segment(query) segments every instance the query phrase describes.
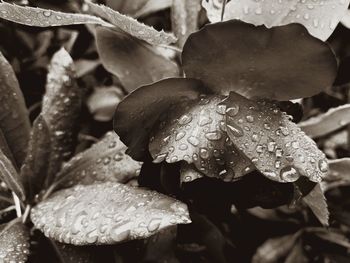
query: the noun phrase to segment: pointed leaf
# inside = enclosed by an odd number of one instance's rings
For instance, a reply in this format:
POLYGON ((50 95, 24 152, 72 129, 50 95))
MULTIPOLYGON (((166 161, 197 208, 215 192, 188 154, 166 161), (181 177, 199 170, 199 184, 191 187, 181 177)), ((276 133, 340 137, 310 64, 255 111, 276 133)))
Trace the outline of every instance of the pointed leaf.
POLYGON ((15 159, 17 167, 20 167, 25 157, 30 131, 30 125, 27 108, 15 74, 11 66, 3 55, 0 52, 0 101, 1 105, 0 112, 0 128, 15 159))
POLYGON ((67 25, 86 24, 96 24, 111 27, 112 25, 104 21, 98 17, 84 14, 68 13, 39 8, 35 8, 26 6, 26 7, 21 6, 4 2, 0 2, 0 18, 4 19, 18 23, 30 26, 42 27, 59 26, 67 25))
POLYGON ((346 104, 335 108, 332 108, 325 113, 319 115, 319 116, 311 118, 298 124, 298 125, 306 134, 312 138, 315 138, 326 135, 349 124, 350 122, 350 104, 346 104))
MULTIPOLYGON (((225 114, 226 107, 220 104, 225 96, 207 96, 201 95, 199 99, 188 101, 184 100, 170 108, 162 115, 166 116, 159 126, 154 128, 149 145, 149 150, 156 163, 160 162, 164 160, 169 163, 177 162, 183 160, 189 163, 193 163, 200 172, 210 177, 216 177, 228 182, 234 180, 243 175, 251 172, 254 167, 249 159, 242 155, 235 147, 226 133, 225 114)), ((188 177, 187 182, 192 176, 188 174, 181 177, 188 177)))
POLYGON ((303 198, 303 201, 306 203, 322 225, 327 226, 328 226, 329 215, 328 206, 326 200, 326 199, 319 183, 314 188, 308 195, 303 198))
POLYGON ((152 45, 159 45, 161 44, 166 45, 175 42, 176 38, 171 34, 166 33, 163 31, 158 31, 153 28, 142 23, 136 20, 131 17, 124 15, 104 5, 100 5, 87 1, 87 5, 88 4, 92 12, 105 19, 114 25, 132 36, 145 41, 152 45))
POLYGON ((281 100, 287 100, 312 96, 331 86, 336 76, 337 64, 334 54, 327 44, 309 35, 303 25, 293 24, 268 29, 263 26, 256 26, 237 21, 227 21, 208 25, 188 38, 183 50, 182 57, 183 67, 187 77, 201 79, 213 92, 226 94, 230 91, 234 91, 249 98, 257 97, 281 100))
POLYGON ((33 124, 33 128, 31 132, 31 137, 29 143, 27 156, 21 169, 21 175, 23 179, 28 198, 31 199, 42 190, 43 185, 47 175, 50 159, 51 153, 51 134, 46 122, 40 114, 36 119, 33 124))
POLYGON ((252 101, 232 92, 225 102, 226 108, 226 118, 227 132, 234 145, 249 158, 260 172, 270 179, 280 182, 295 182, 300 176, 304 176, 314 182, 320 182, 327 175, 328 169, 327 160, 323 152, 318 149, 315 142, 300 131, 296 124, 292 122, 286 114, 280 111, 274 103, 266 101, 252 101))
MULTIPOLYGON (((337 25, 345 14, 349 5, 349 0, 330 0, 326 1, 318 0, 309 0, 305 1, 295 0, 272 0, 266 1, 244 0, 232 0, 226 4, 224 20, 237 19, 256 25, 261 25, 263 24, 269 27, 284 25, 292 23, 299 23, 306 27, 311 35, 324 41, 330 36, 335 29, 337 25)), ((221 15, 214 0, 203 0, 203 5, 209 14, 208 16, 212 22, 216 22, 220 21, 221 15)))
POLYGON ((60 185, 66 187, 78 184, 82 184, 86 185, 104 182, 113 182, 126 183, 133 178, 137 177, 141 167, 141 163, 135 161, 129 156, 125 154, 126 147, 120 140, 118 136, 113 132, 108 132, 102 140, 95 144, 90 148, 83 152, 76 155, 68 162, 64 165, 58 177, 61 182, 60 185))
POLYGON ((173 225, 190 223, 189 217, 186 205, 174 199, 155 192, 116 183, 109 183, 86 186, 78 186, 57 192, 50 198, 38 204, 32 211, 31 218, 35 226, 43 231, 45 235, 61 242, 77 245, 92 244, 112 244, 134 239, 146 238, 160 230, 173 225))
POLYGON ((112 30, 100 27, 96 29, 96 38, 99 55, 104 66, 107 70, 117 76, 125 88, 130 92, 143 85, 152 83, 161 79, 169 77, 175 77, 180 75, 178 66, 172 61, 157 53, 153 47, 128 35, 120 30, 112 30))
POLYGON ((51 155, 48 174, 49 181, 53 178, 60 169, 63 162, 69 159, 74 148, 74 141, 76 138, 77 121, 80 113, 82 100, 82 91, 77 84, 75 78, 75 72, 72 59, 68 53, 63 48, 55 53, 51 61, 49 68, 49 72, 47 77, 46 92, 43 99, 42 114, 51 132, 51 155))
POLYGON ((25 225, 24 226, 21 221, 12 221, 9 223, 0 225, 0 262, 26 262, 29 254, 29 231, 25 225))
POLYGON ((200 93, 204 93, 206 91, 201 82, 193 79, 177 78, 165 79, 150 85, 144 86, 136 90, 127 96, 117 107, 114 119, 114 129, 120 137, 120 138, 128 147, 127 153, 136 160, 142 161, 148 150, 148 146, 150 133, 153 128, 158 121, 165 110, 169 109, 172 105, 184 100, 193 100, 198 98, 200 93))

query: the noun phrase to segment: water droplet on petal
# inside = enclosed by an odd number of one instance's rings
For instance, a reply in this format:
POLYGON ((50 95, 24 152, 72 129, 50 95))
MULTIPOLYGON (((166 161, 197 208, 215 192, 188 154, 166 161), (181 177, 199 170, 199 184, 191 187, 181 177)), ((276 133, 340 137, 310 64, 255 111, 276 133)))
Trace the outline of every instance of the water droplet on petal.
POLYGON ((229 125, 227 125, 227 127, 232 134, 236 137, 242 137, 244 134, 244 132, 242 128, 234 123, 233 123, 229 125))
POLYGON ((287 182, 292 182, 296 181, 299 177, 299 174, 297 170, 292 166, 287 166, 283 168, 282 168, 280 172, 280 175, 281 179, 287 182))
POLYGON ((320 161, 319 159, 318 166, 321 172, 325 172, 324 173, 328 171, 328 164, 326 160, 322 159, 320 161))

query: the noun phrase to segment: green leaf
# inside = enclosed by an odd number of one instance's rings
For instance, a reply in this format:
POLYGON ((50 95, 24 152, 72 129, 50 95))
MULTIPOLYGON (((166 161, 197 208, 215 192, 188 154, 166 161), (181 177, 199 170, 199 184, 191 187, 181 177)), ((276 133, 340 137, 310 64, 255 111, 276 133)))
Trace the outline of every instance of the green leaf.
MULTIPOLYGON (((0 52, 0 101, 1 105, 0 112, 0 129, 9 147, 16 162, 15 166, 20 167, 25 157, 30 134, 30 122, 28 117, 28 113, 23 96, 13 69, 4 56, 0 52)), ((5 154, 11 159, 8 152, 5 149, 5 154)), ((4 149, 3 145, 0 149, 4 149)))
MULTIPOLYGON (((220 104, 225 96, 208 95, 210 96, 201 95, 199 99, 186 101, 176 104, 163 113, 164 118, 158 127, 154 127, 149 144, 149 150, 156 163, 164 161, 171 163, 177 162, 183 160, 190 164, 193 163, 199 172, 210 177, 216 177, 229 182, 238 178, 252 171, 254 168, 250 160, 240 153, 232 143, 226 132, 225 111, 225 106, 220 104)), ((182 179, 187 182, 195 178, 198 178, 197 173, 182 173, 182 179)))
POLYGON ((326 200, 326 199, 322 190, 320 184, 317 184, 310 193, 303 198, 303 200, 308 206, 322 225, 327 226, 328 226, 329 216, 328 206, 326 200))
POLYGON ((328 134, 349 124, 350 122, 350 104, 346 104, 335 108, 332 108, 325 113, 319 115, 311 118, 300 123, 298 125, 306 134, 312 138, 320 137, 328 134))
POLYGON ((228 98, 224 103, 226 106, 226 118, 227 132, 231 140, 237 148, 249 158, 260 172, 270 179, 280 182, 295 182, 300 176, 304 176, 314 182, 319 182, 328 174, 328 165, 324 153, 318 149, 316 143, 302 132, 290 119, 286 114, 280 111, 274 103, 266 101, 255 101, 249 100, 235 93, 231 92, 228 98))
MULTIPOLYGON (((232 0, 227 3, 225 9, 224 20, 237 19, 256 25, 265 25, 269 27, 284 25, 292 23, 299 23, 306 27, 311 35, 324 41, 331 35, 342 18, 346 13, 349 4, 349 0, 329 0, 325 2, 321 0, 311 1, 287 0, 272 0, 266 1, 244 0, 232 0)), ((207 11, 209 19, 213 22, 219 22, 221 17, 220 7, 216 4, 214 0, 203 0, 203 6, 207 11)))
POLYGON ((96 29, 96 41, 99 55, 104 66, 108 71, 117 76, 127 91, 131 92, 140 86, 152 83, 161 79, 169 77, 175 77, 180 75, 178 66, 174 62, 158 53, 155 48, 131 36, 120 30, 112 30, 100 27, 96 29))
POLYGON ((21 223, 23 222, 16 220, 8 223, 0 225, 0 262, 26 262, 29 254, 29 231, 26 226, 21 223))
POLYGON ((162 45, 160 44, 166 45, 175 42, 176 38, 171 34, 166 33, 163 31, 158 31, 151 27, 139 22, 131 17, 122 14, 104 5, 100 5, 88 1, 86 2, 93 13, 105 19, 114 25, 132 36, 145 41, 152 45, 162 45))
POLYGON ((171 15, 172 13, 172 27, 175 34, 178 39, 177 45, 182 48, 189 35, 198 29, 198 25, 199 13, 201 9, 201 0, 194 0, 190 1, 184 0, 174 0, 172 4, 171 15))
POLYGON ((44 232, 45 235, 60 242, 77 245, 94 244, 112 244, 134 239, 146 238, 165 228, 177 224, 186 224, 191 222, 189 216, 186 205, 170 197, 154 192, 117 183, 111 183, 107 183, 84 186, 80 185, 54 193, 52 197, 38 204, 32 211, 31 218, 35 226, 44 232))
POLYGON ((45 181, 47 174, 50 160, 51 152, 51 134, 46 122, 43 117, 39 115, 34 122, 29 143, 27 156, 21 169, 21 176, 24 182, 24 185, 27 193, 27 197, 30 199, 32 198, 41 191, 45 181))
POLYGON ((61 182, 59 186, 67 187, 78 184, 82 184, 86 185, 104 182, 113 182, 126 183, 137 176, 141 168, 141 163, 135 161, 129 156, 125 154, 126 147, 120 140, 118 136, 114 132, 110 132, 105 135, 103 139, 95 144, 90 148, 78 154, 65 164, 57 178, 61 182))
POLYGON ((47 77, 46 90, 43 100, 42 111, 42 115, 48 125, 49 129, 51 132, 51 149, 52 151, 49 165, 48 176, 50 182, 60 169, 63 162, 68 160, 72 154, 76 137, 78 119, 80 114, 82 99, 82 91, 77 84, 75 78, 75 71, 72 59, 66 50, 62 49, 55 53, 51 61, 49 68, 49 72, 47 77))
POLYGON ((112 25, 104 21, 100 18, 95 16, 85 14, 67 13, 46 9, 20 6, 4 2, 0 2, 0 18, 8 20, 13 22, 30 26, 42 27, 59 26, 69 25, 84 24, 96 24, 111 27, 112 25))

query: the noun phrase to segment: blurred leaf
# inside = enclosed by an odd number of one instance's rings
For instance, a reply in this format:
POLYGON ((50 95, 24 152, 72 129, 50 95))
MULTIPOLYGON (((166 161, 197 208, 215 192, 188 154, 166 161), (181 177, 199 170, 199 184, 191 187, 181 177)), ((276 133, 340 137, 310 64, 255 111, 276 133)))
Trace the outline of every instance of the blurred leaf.
MULTIPOLYGON (((20 167, 25 157, 28 142, 30 134, 30 125, 27 108, 15 74, 11 66, 3 55, 0 52, 0 94, 1 92, 0 101, 1 105, 0 112, 0 128, 16 161, 15 166, 20 167)), ((0 149, 4 149, 3 145, 0 149)), ((10 159, 12 158, 7 155, 10 159)))
POLYGON ((298 125, 306 134, 312 138, 320 137, 328 134, 349 124, 350 122, 350 104, 346 104, 329 110, 325 113, 321 114, 316 117, 313 117, 298 124, 298 125))
POLYGON ((193 100, 198 98, 200 93, 204 93, 205 89, 201 82, 193 79, 177 78, 169 78, 140 88, 134 91, 118 104, 114 119, 114 129, 120 137, 120 138, 128 147, 127 153, 136 160, 142 161, 148 151, 149 140, 151 131, 158 122, 163 112, 168 109, 173 105, 185 100, 193 100))
POLYGON ((313 228, 312 228, 309 228, 308 231, 313 233, 318 237, 326 241, 336 244, 345 248, 350 249, 350 242, 346 236, 338 230, 336 229, 313 228))
POLYGON ((152 45, 162 45, 160 44, 166 45, 175 42, 176 38, 172 34, 166 33, 163 31, 158 31, 153 28, 142 23, 136 20, 131 17, 124 15, 106 6, 102 5, 95 4, 89 1, 85 2, 88 4, 92 12, 105 19, 114 25, 128 34, 134 37, 147 42, 152 45))
POLYGON ((175 34, 178 39, 177 45, 181 48, 183 47, 185 42, 190 34, 197 30, 198 30, 198 21, 199 13, 201 9, 201 0, 194 0, 190 1, 186 0, 174 0, 172 4, 172 27, 175 34))
POLYGON ((140 163, 135 161, 129 156, 125 154, 126 146, 120 141, 118 136, 113 132, 108 132, 102 140, 96 143, 90 148, 76 155, 68 162, 64 165, 58 177, 61 186, 66 187, 78 184, 90 185, 91 184, 105 182, 113 182, 126 183, 131 179, 137 177, 138 174, 141 167, 140 163))
POLYGON ((100 27, 96 29, 96 38, 98 51, 103 65, 107 70, 118 77, 126 90, 130 92, 143 85, 152 83, 161 79, 169 77, 175 77, 180 75, 178 66, 172 61, 157 53, 157 51, 151 46, 128 35, 124 32, 120 30, 111 30, 100 27))
POLYGON ((11 151, 8 145, 5 137, 0 128, 0 149, 4 154, 13 164, 14 165, 16 165, 16 161, 15 161, 11 151))
POLYGON ((108 121, 112 120, 117 104, 121 101, 121 94, 120 90, 116 87, 96 87, 86 102, 87 106, 90 112, 93 116, 95 120, 100 121, 108 121))
POLYGON ((29 143, 27 156, 21 169, 21 175, 23 179, 25 188, 27 191, 27 198, 31 199, 32 198, 41 191, 46 178, 50 160, 51 154, 51 138, 50 131, 44 118, 40 114, 34 122, 29 143))
POLYGON ((300 176, 304 176, 314 182, 320 182, 327 175, 328 169, 327 160, 323 152, 318 149, 316 143, 302 132, 300 130, 295 123, 291 122, 288 116, 284 113, 280 111, 274 103, 262 100, 257 102, 249 100, 233 92, 231 92, 227 100, 223 102, 226 106, 226 118, 227 132, 231 140, 237 148, 241 150, 254 164, 258 170, 270 179, 280 182, 295 182, 300 176))
MULTIPOLYGON (((299 23, 306 27, 311 35, 324 41, 330 36, 335 29, 337 25, 345 14, 349 4, 349 0, 330 0, 325 3, 320 0, 313 1, 285 0, 253 1, 255 0, 232 0, 226 4, 224 20, 237 19, 256 25, 265 25, 269 27, 284 25, 292 23, 299 23)), ((215 0, 203 0, 203 7, 207 10, 208 16, 212 22, 220 22, 221 14, 215 4, 215 0)))
MULTIPOLYGON (((156 163, 164 161, 171 163, 177 162, 183 160, 189 163, 193 163, 197 169, 201 173, 210 177, 216 177, 228 182, 236 179, 252 171, 254 167, 250 160, 246 156, 241 154, 231 141, 226 132, 225 117, 226 106, 220 104, 225 96, 207 96, 201 95, 199 99, 195 100, 184 100, 163 112, 164 117, 159 126, 154 127, 149 145, 149 150, 156 163)), ((184 176, 192 176, 188 174, 184 176)))
POLYGON ((296 232, 295 234, 285 235, 287 236, 271 238, 264 242, 257 250, 254 256, 253 255, 252 263, 275 263, 280 262, 280 260, 286 257, 294 246, 297 240, 300 236, 300 232, 296 232))
POLYGON ((29 7, 27 6, 25 7, 13 4, 11 4, 4 2, 0 2, 0 18, 8 20, 13 22, 22 24, 30 26, 42 27, 59 26, 67 25, 84 24, 96 24, 111 27, 112 25, 102 20, 101 18, 85 14, 67 13, 46 9, 29 7))
POLYGON ((146 238, 160 230, 173 225, 190 223, 190 221, 186 205, 174 199, 155 192, 116 183, 109 183, 98 184, 86 186, 78 185, 78 186, 57 192, 53 196, 34 207, 32 211, 31 218, 35 226, 43 231, 47 236, 60 242, 68 243, 76 245, 95 244, 112 244, 134 239, 146 238))
POLYGON ((335 177, 339 177, 341 178, 350 180, 350 174, 349 176, 350 168, 350 158, 340 158, 342 159, 329 160, 329 164, 330 176, 335 177))
POLYGON ((337 68, 337 62, 331 49, 327 44, 309 35, 303 26, 294 24, 268 29, 263 26, 256 26, 235 20, 208 25, 199 31, 192 34, 187 40, 183 50, 182 57, 183 66, 186 76, 202 80, 213 92, 227 95, 231 90, 249 98, 266 98, 278 100, 287 100, 312 96, 331 86, 336 76, 337 68))
POLYGON ((320 186, 320 184, 316 184, 316 185, 310 193, 303 198, 303 201, 306 203, 322 225, 327 226, 328 226, 329 216, 328 206, 323 192, 320 186))
POLYGON ((100 65, 100 61, 98 60, 94 60, 80 59, 76 61, 75 62, 76 74, 77 78, 78 78, 82 77, 88 73, 89 73, 94 70, 100 65))
POLYGON ((49 72, 47 76, 46 91, 43 100, 42 111, 42 115, 48 125, 49 129, 51 132, 51 150, 52 150, 47 178, 47 183, 51 181, 60 169, 63 162, 68 160, 72 154, 74 147, 74 142, 77 130, 77 123, 81 109, 82 97, 82 91, 77 84, 75 78, 75 71, 72 58, 63 48, 53 55, 49 68, 49 72))
POLYGON ((7 187, 17 194, 18 197, 23 200, 25 199, 25 192, 22 183, 21 178, 17 171, 10 160, 6 157, 2 151, 0 149, 0 179, 6 183, 7 187))
POLYGON ((303 245, 301 241, 300 241, 296 243, 287 257, 285 261, 285 263, 308 263, 309 261, 305 254, 304 253, 303 249, 303 245))
POLYGON ((145 5, 142 6, 138 11, 133 14, 134 17, 141 17, 146 16, 164 9, 169 8, 171 7, 172 1, 173 0, 148 0, 145 5))
POLYGON ((29 254, 29 231, 25 225, 24 226, 20 220, 16 220, 8 223, 0 225, 0 261, 5 263, 8 262, 26 262, 29 254))

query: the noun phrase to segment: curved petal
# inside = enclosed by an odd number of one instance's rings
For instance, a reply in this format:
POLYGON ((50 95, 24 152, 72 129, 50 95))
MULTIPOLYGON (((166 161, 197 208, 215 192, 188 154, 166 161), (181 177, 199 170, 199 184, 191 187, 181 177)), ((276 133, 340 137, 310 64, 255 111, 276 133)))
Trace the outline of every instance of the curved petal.
POLYGON ((278 100, 287 100, 311 96, 332 85, 337 72, 337 63, 333 53, 327 44, 309 35, 306 29, 302 25, 292 24, 268 29, 264 26, 256 26, 237 21, 228 21, 205 26, 202 30, 191 35, 186 42, 182 55, 183 67, 188 77, 200 79, 214 92, 226 94, 230 91, 234 91, 249 98, 256 97, 261 97, 278 100))
POLYGON ((120 137, 121 140, 129 147, 127 153, 136 160, 142 161, 148 148, 149 136, 150 133, 155 124, 159 121, 161 114, 167 110, 173 105, 184 100, 193 100, 198 98, 201 93, 207 93, 200 81, 194 79, 176 78, 169 78, 140 88, 129 94, 117 107, 114 119, 114 129, 120 137))

